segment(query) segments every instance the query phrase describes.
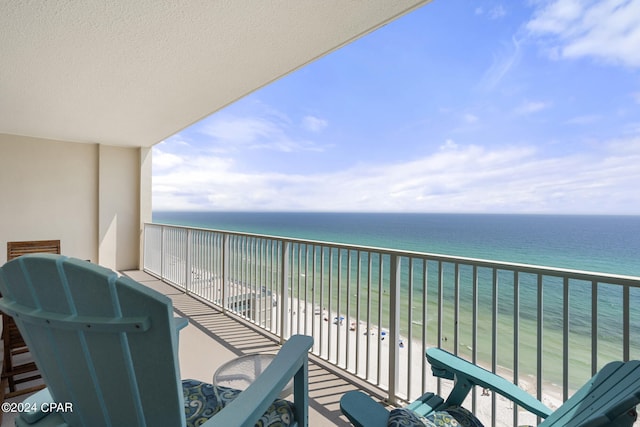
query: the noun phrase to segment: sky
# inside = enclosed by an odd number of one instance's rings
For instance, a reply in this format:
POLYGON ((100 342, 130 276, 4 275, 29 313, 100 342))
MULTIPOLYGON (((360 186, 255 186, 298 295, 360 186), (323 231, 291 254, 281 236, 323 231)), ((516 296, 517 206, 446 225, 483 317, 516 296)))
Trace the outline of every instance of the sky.
POLYGON ((514 213, 569 214, 640 214, 640 0, 435 0, 421 8, 263 88, 169 138, 153 147, 153 210, 248 211, 514 213))

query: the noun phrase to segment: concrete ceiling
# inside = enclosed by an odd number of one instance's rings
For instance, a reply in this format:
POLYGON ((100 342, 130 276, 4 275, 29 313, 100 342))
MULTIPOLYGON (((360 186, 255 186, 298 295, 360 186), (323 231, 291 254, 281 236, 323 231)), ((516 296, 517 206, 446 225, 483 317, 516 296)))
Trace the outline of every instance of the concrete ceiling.
POLYGON ((59 140, 127 146, 151 146, 246 95, 424 4, 430 0, 164 0, 0 0, 0 133, 38 137, 59 140))

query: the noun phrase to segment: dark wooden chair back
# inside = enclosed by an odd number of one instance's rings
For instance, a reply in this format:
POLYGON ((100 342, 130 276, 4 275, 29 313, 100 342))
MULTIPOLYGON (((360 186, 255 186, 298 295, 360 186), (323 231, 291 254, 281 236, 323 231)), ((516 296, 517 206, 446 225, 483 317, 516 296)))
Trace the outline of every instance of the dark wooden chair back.
MULTIPOLYGON (((40 379, 37 366, 28 355, 29 350, 12 317, 2 313, 2 319, 3 329, 2 334, 4 353, 0 390, 0 403, 8 398, 33 392, 44 388, 44 384, 18 389, 16 385, 29 382, 40 379)), ((7 262, 26 254, 41 253, 61 254, 60 240, 40 240, 38 241, 16 241, 7 243, 7 262)))

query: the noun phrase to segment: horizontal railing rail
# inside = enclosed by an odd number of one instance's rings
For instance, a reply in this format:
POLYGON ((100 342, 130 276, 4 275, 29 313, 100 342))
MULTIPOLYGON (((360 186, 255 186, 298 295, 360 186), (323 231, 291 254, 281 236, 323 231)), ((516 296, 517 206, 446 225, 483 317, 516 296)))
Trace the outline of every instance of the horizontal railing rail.
MULTIPOLYGON (((144 270, 229 312, 234 312, 284 340, 297 332, 314 336, 313 353, 338 367, 356 375, 387 392, 391 403, 409 402, 428 391, 444 392, 448 385, 434 379, 424 356, 427 346, 439 346, 503 375, 551 406, 558 405, 608 361, 640 359, 640 278, 566 269, 300 239, 157 224, 146 224, 144 239, 144 270)), ((507 408, 497 395, 473 392, 467 405, 488 425, 519 425, 531 420, 516 407, 507 408)))

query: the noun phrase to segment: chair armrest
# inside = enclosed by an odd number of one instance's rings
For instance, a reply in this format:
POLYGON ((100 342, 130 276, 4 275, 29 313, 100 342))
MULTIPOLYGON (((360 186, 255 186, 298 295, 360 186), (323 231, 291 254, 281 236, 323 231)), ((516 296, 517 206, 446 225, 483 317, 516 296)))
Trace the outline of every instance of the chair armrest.
POLYGON ((431 348, 426 351, 426 356, 432 367, 432 371, 434 376, 455 380, 454 388, 444 404, 445 406, 461 405, 473 386, 479 386, 490 389, 498 393, 538 416, 545 418, 552 413, 550 409, 526 392, 512 383, 503 378, 454 355, 438 348, 431 348))
POLYGON ((33 424, 43 418, 49 413, 42 411, 42 404, 53 403, 54 401, 48 389, 46 388, 26 398, 23 402, 24 406, 27 410, 19 415, 21 419, 29 424, 33 424))
POLYGON ((49 426, 66 426, 61 412, 47 410, 54 408, 55 402, 47 388, 45 388, 26 398, 21 404, 25 411, 21 412, 15 419, 15 425, 18 426, 44 425, 49 426))
POLYGON ((420 416, 426 416, 438 408, 443 408, 444 399, 434 393, 428 392, 414 401, 415 402, 410 403, 406 408, 414 412, 420 416))
POLYGON ((174 326, 176 331, 179 331, 186 327, 189 323, 189 322, 188 318, 184 317, 175 317, 173 318, 174 322, 174 326))
POLYGON ((340 400, 340 407, 341 411, 355 427, 386 427, 391 413, 385 409, 382 405, 378 403, 369 396, 359 391, 349 391, 342 396, 340 400))
POLYGON ((174 317, 173 320, 174 325, 174 329, 173 333, 175 334, 176 340, 176 344, 178 344, 175 348, 176 356, 177 357, 179 345, 179 340, 180 331, 186 327, 187 325, 188 327, 189 322, 188 318, 184 317, 174 317))
POLYGON ((313 344, 313 337, 301 335, 294 335, 284 344, 274 359, 254 382, 235 399, 201 427, 236 425, 254 425, 272 403, 277 398, 291 378, 294 378, 294 403, 298 425, 307 426, 308 420, 308 352, 313 344))

